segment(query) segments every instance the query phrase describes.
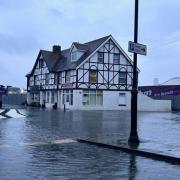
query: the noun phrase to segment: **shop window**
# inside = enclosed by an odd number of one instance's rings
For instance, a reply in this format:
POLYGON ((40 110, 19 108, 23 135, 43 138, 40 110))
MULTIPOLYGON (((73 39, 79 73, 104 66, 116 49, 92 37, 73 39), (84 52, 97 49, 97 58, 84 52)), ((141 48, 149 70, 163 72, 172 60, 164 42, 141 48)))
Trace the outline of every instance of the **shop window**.
POLYGON ((83 93, 83 99, 82 103, 85 107, 86 105, 93 106, 102 106, 103 104, 103 92, 99 90, 84 90, 83 93))

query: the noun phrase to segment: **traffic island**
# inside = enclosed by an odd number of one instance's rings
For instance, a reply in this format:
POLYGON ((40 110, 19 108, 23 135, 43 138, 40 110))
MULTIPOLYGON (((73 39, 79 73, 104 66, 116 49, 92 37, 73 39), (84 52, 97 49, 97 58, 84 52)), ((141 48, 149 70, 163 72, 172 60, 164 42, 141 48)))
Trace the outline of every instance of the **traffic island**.
POLYGON ((91 138, 87 138, 89 139, 77 139, 78 142, 83 143, 94 145, 105 148, 114 149, 122 151, 126 153, 133 154, 138 156, 145 157, 157 160, 164 161, 175 164, 180 164, 180 157, 170 154, 158 151, 157 152, 152 150, 145 149, 141 149, 136 146, 136 144, 132 144, 126 145, 125 143, 119 144, 110 142, 106 142, 98 140, 91 138))

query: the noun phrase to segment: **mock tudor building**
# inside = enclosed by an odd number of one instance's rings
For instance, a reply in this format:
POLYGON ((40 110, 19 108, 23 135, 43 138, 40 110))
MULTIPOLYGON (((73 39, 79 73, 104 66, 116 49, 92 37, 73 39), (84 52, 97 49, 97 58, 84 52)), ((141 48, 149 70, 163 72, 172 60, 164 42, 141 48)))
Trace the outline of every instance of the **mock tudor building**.
POLYGON ((68 109, 130 109, 130 92, 132 88, 133 64, 131 60, 112 36, 110 35, 105 37, 81 44, 74 41, 69 49, 61 50, 61 47, 57 45, 53 46, 52 51, 40 50, 35 63, 30 73, 26 75, 27 79, 27 91, 28 89, 27 100, 28 104, 44 105, 47 107, 52 107, 55 103, 60 108, 64 108, 64 104, 68 109))

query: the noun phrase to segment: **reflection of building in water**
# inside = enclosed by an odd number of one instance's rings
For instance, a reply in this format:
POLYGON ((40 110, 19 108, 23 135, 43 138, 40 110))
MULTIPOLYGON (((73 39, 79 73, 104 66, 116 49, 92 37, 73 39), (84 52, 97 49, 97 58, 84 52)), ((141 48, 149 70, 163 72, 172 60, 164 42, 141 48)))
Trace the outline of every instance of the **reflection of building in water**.
POLYGON ((131 154, 130 156, 129 167, 129 180, 135 180, 136 179, 136 175, 138 171, 137 167, 136 156, 131 154))
POLYGON ((172 110, 180 110, 180 77, 175 77, 161 84, 158 84, 150 86, 140 86, 139 89, 144 94, 152 98, 160 100, 171 100, 172 102, 172 110))

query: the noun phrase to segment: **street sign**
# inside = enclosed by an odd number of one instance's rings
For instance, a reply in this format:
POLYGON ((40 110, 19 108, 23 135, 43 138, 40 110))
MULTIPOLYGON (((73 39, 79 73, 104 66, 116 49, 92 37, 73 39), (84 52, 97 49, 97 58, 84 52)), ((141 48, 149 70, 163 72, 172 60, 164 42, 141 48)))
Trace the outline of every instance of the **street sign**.
POLYGON ((136 43, 129 41, 128 51, 132 53, 138 53, 136 54, 146 55, 147 53, 147 49, 146 45, 141 44, 137 43, 136 43))

